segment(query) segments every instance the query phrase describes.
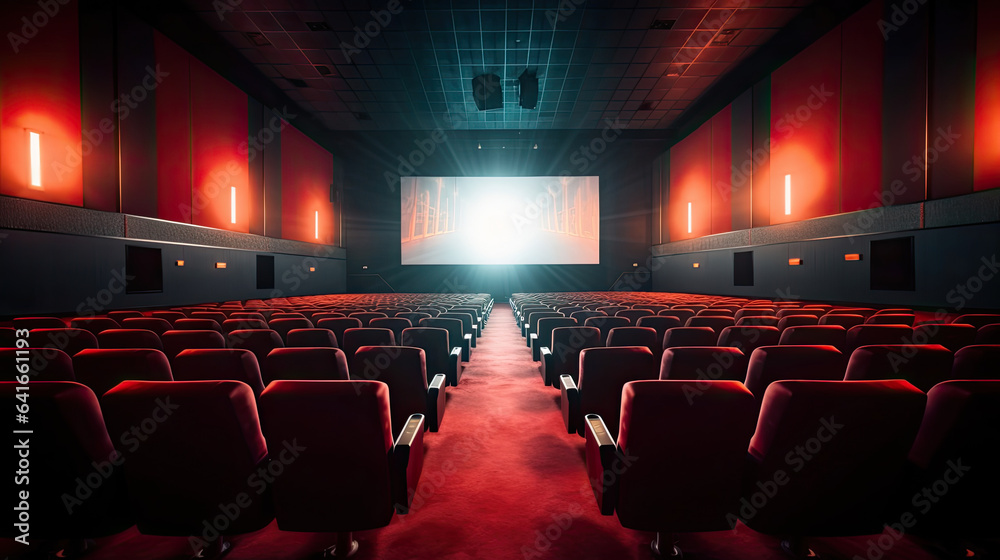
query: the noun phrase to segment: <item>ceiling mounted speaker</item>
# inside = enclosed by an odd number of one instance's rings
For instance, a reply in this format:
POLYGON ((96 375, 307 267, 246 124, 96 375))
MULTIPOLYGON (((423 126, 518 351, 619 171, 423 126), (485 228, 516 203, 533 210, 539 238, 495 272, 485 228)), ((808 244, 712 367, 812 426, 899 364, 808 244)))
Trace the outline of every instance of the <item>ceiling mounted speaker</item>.
POLYGON ((500 79, 496 74, 485 74, 472 78, 472 88, 474 100, 477 107, 480 111, 503 108, 503 97, 500 79))
POLYGON ((537 106, 539 89, 538 88, 538 77, 532 72, 526 70, 519 76, 520 92, 519 103, 522 108, 527 109, 535 109, 537 106))

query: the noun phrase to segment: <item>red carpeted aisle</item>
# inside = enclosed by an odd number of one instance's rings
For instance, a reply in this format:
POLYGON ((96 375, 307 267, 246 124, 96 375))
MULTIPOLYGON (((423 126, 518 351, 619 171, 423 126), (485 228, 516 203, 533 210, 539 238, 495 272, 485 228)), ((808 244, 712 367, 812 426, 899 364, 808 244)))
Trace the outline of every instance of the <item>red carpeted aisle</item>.
MULTIPOLYGON (((357 559, 463 560, 468 559, 650 559, 650 535, 622 528, 615 517, 600 516, 585 476, 582 438, 564 433, 557 391, 544 386, 507 305, 498 301, 458 388, 448 388, 448 405, 440 433, 426 433, 426 461, 413 512, 407 516, 396 516, 389 527, 355 534, 361 545, 357 559)), ((689 557, 724 559, 783 559, 775 538, 756 533, 741 525, 736 530, 685 536, 681 543, 689 557)), ((308 558, 333 542, 333 535, 280 532, 273 522, 267 529, 234 538, 236 548, 226 557, 233 560, 254 559, 308 558)), ((183 558, 190 550, 185 539, 143 536, 134 529, 101 542, 100 549, 88 557, 95 560, 127 558, 161 559, 183 558)), ((867 538, 826 540, 813 544, 826 558, 914 559, 933 558, 906 540, 891 545, 889 551, 877 557, 866 554, 867 538)))

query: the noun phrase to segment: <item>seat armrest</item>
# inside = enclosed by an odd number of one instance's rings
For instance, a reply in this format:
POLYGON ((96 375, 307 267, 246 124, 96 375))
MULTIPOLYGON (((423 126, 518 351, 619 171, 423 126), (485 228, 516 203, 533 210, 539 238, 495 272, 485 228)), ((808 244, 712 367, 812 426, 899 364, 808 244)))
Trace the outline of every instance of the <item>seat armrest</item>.
POLYGON ((466 335, 462 340, 461 351, 461 355, 462 361, 466 362, 470 361, 471 345, 468 335, 466 335))
POLYGON ((552 353, 549 347, 540 347, 541 375, 546 386, 550 386, 552 384, 549 379, 549 377, 552 373, 555 361, 552 353))
POLYGON ((540 350, 539 341, 537 333, 531 333, 529 339, 529 346, 531 350, 532 358, 533 361, 540 361, 540 350))
POLYGON ((616 444, 612 439, 603 420, 599 415, 587 414, 584 423, 586 434, 586 457, 588 476, 593 491, 602 515, 613 515, 617 499, 617 477, 612 469, 612 464, 616 456, 617 450, 616 444), (612 473, 612 476, 605 477, 605 473, 612 473), (606 480, 611 480, 610 484, 606 484, 606 480))
POLYGON ((446 396, 445 394, 446 376, 443 374, 436 374, 428 386, 426 411, 427 415, 426 427, 433 432, 438 432, 444 413, 446 396))
POLYGON ((448 384, 452 386, 457 386, 461 378, 462 372, 462 347, 453 347, 449 356, 448 384))
POLYGON ((526 336, 526 346, 530 348, 530 338, 531 336, 534 332, 530 325, 527 326, 525 338, 526 336))
POLYGON ((425 417, 421 414, 414 414, 409 417, 405 426, 394 444, 392 452, 392 489, 396 512, 400 514, 405 514, 409 512, 417 487, 422 470, 424 457, 423 438, 425 417))
POLYGON ((559 379, 560 382, 562 414, 567 433, 572 434, 577 433, 580 422, 580 395, 579 390, 570 375, 561 375, 559 379))
POLYGON ((474 318, 474 323, 472 326, 473 333, 478 337, 482 337, 482 332, 480 320, 478 318, 474 318))
POLYGON ((474 323, 471 327, 472 331, 468 336, 470 336, 471 343, 471 347, 475 349, 477 342, 477 327, 474 323))

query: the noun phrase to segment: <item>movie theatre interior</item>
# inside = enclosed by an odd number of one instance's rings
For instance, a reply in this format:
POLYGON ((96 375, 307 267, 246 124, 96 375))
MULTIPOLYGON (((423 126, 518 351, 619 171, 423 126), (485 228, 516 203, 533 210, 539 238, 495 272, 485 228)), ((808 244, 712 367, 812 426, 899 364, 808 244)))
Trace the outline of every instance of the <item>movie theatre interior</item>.
POLYGON ((943 560, 1000 558, 1000 0, 2 0, 0 15, 0 405, 6 426, 0 557, 13 560, 305 560, 332 558, 403 560, 784 560, 943 560))

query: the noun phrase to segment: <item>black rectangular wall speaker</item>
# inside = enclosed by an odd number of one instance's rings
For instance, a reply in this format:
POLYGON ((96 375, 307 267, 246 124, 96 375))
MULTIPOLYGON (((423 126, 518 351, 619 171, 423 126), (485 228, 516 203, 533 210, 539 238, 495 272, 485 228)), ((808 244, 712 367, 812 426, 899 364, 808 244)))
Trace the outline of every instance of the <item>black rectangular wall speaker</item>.
POLYGON ((527 109, 535 109, 537 106, 539 92, 538 79, 535 74, 531 74, 526 70, 519 76, 520 94, 519 103, 522 108, 527 109))
POLYGON ((903 237, 879 240, 871 240, 870 245, 870 290, 915 291, 915 285, 914 236, 903 237))
POLYGON ((274 289, 275 283, 275 264, 273 255, 256 255, 256 283, 257 289, 274 289))
POLYGON ((126 245, 126 260, 125 269, 127 294, 148 293, 161 293, 163 289, 163 277, 162 254, 160 248, 126 245))
POLYGON ((474 100, 478 110, 482 111, 486 110, 503 108, 503 97, 500 79, 496 74, 485 74, 472 78, 472 88, 474 100))
POLYGON ((753 251, 751 251, 733 253, 734 286, 754 286, 754 276, 753 251))

